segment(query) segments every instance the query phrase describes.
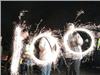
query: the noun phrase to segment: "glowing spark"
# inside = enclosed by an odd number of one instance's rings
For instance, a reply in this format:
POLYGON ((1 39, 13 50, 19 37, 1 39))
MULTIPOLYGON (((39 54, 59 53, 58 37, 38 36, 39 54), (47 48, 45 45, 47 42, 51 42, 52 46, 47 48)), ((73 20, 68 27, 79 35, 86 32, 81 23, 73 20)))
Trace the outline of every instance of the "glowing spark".
POLYGON ((76 21, 77 18, 82 14, 84 14, 84 12, 85 11, 82 10, 78 11, 77 15, 74 21, 76 21))
POLYGON ((81 16, 79 15, 84 14, 84 12, 85 11, 81 10, 77 13, 77 16, 81 16))
POLYGON ((26 12, 27 14, 28 10, 22 10, 24 11, 20 11, 19 17, 18 15, 19 20, 21 20, 21 17, 25 15, 26 12))

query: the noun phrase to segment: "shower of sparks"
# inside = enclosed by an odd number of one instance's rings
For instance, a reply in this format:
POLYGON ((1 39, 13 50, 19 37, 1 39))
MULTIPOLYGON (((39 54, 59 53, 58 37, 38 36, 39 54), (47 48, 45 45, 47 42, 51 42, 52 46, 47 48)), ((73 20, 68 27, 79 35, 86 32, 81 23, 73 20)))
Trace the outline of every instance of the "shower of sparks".
POLYGON ((13 52, 11 64, 11 75, 17 75, 18 74, 19 62, 20 59, 23 46, 22 40, 23 38, 22 39, 21 34, 22 29, 19 24, 15 29, 14 34, 13 47, 13 52))
POLYGON ((93 52, 95 45, 95 40, 94 35, 90 30, 82 28, 76 28, 71 31, 70 30, 65 33, 64 36, 63 41, 66 52, 66 57, 71 57, 75 55, 75 56, 79 56, 82 55, 83 57, 89 54, 91 54, 91 52, 93 52), (70 49, 70 48, 67 41, 69 39, 68 36, 72 33, 77 31, 81 31, 86 33, 90 36, 91 40, 90 47, 86 50, 80 53, 81 52, 76 52, 70 49))

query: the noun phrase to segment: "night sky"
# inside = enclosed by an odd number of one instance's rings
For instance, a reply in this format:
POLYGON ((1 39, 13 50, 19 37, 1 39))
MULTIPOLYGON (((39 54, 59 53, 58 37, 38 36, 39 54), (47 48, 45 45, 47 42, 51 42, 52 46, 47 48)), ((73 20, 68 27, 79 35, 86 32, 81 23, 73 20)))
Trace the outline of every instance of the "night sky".
POLYGON ((47 25, 49 27, 57 29, 56 28, 62 29, 66 23, 67 22, 73 22, 76 16, 77 12, 77 11, 81 10, 81 9, 85 11, 85 14, 81 15, 79 18, 79 20, 80 18, 82 23, 91 22, 98 24, 96 25, 100 24, 100 2, 96 2, 90 1, 92 2, 87 2, 83 1, 85 2, 79 1, 81 2, 76 1, 78 2, 62 1, 46 1, 48 2, 44 1, 23 1, 17 2, 19 1, 15 1, 11 2, 11 1, 6 2, 8 1, 3 2, 2 0, 1 5, 1 34, 3 38, 2 42, 3 50, 7 51, 11 50, 12 46, 12 39, 14 27, 13 22, 17 20, 18 18, 19 11, 24 10, 24 9, 29 11, 30 12, 26 15, 28 15, 28 20, 30 25, 31 23, 34 28, 36 26, 35 23, 38 23, 41 18, 43 19, 43 23, 42 21, 41 27, 45 25, 47 25))

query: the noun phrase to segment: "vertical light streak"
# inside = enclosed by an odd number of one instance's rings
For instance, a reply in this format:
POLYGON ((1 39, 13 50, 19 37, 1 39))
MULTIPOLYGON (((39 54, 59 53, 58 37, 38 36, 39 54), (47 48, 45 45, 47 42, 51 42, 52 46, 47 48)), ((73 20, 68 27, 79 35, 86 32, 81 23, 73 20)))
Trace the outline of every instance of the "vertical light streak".
POLYGON ((17 25, 14 31, 14 35, 13 46, 13 51, 11 65, 11 75, 18 75, 19 61, 20 61, 21 53, 23 46, 23 44, 21 34, 22 29, 19 24, 18 27, 17 25))

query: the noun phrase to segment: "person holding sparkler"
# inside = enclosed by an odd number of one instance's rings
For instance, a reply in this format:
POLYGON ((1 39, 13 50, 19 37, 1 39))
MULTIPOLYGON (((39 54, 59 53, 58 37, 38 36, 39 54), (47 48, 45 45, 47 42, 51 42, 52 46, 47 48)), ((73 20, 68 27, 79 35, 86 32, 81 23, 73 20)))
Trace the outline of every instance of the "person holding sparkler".
MULTIPOLYGON (((71 60, 70 64, 71 62, 70 66, 70 70, 68 74, 69 75, 80 75, 80 65, 82 57, 82 51, 81 47, 83 43, 83 39, 82 38, 78 32, 74 32, 69 35, 69 39, 67 40, 69 45, 71 49, 72 50, 76 52, 79 52, 80 54, 81 55, 76 55, 69 53, 70 55, 68 56, 72 59, 71 60)), ((68 29, 68 32, 71 31, 75 28, 73 23, 69 23, 68 27, 69 25, 68 29)))

